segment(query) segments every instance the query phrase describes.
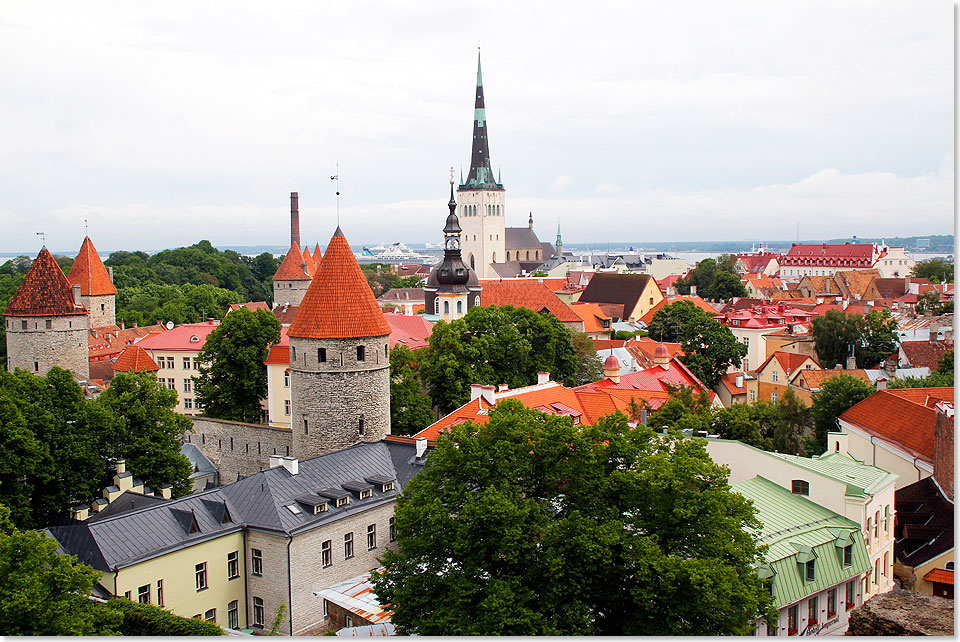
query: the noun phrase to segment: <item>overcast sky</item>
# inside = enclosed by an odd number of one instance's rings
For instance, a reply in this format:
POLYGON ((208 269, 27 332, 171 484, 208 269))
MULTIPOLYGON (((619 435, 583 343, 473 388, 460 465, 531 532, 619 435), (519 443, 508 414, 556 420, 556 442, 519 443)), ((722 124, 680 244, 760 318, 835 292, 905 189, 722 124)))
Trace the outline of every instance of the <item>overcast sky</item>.
POLYGON ((335 186, 329 177, 340 167, 341 226, 355 250, 365 243, 439 241, 447 209, 449 168, 469 164, 477 51, 481 44, 491 157, 505 187, 507 226, 523 226, 531 210, 540 239, 553 240, 559 220, 565 242, 784 239, 801 239, 953 233, 953 4, 945 0, 593 2, 377 2, 49 1, 4 0, 0 13, 0 252, 39 251, 42 230, 52 251, 77 251, 89 215, 89 233, 98 249, 160 249, 208 239, 216 245, 289 244, 289 192, 300 192, 302 242, 326 244, 336 226, 335 186))

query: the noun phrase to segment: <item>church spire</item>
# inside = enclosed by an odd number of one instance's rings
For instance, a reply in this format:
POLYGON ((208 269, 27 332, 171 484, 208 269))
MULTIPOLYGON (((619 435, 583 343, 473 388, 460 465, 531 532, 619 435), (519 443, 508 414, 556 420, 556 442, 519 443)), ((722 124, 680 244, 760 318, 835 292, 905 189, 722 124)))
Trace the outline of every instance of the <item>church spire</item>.
POLYGON ((478 63, 475 108, 471 162, 471 166, 465 183, 461 183, 459 190, 473 190, 477 189, 494 190, 501 190, 502 186, 493 174, 489 151, 483 91, 480 57, 478 51, 478 63))

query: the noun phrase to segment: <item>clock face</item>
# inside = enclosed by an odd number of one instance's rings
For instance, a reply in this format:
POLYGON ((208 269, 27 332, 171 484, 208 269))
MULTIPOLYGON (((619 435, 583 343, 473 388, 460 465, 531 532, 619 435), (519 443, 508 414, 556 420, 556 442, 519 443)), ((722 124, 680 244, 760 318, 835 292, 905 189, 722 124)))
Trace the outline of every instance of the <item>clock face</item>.
POLYGON ((446 241, 446 248, 452 250, 459 249, 459 242, 456 238, 451 238, 446 241))

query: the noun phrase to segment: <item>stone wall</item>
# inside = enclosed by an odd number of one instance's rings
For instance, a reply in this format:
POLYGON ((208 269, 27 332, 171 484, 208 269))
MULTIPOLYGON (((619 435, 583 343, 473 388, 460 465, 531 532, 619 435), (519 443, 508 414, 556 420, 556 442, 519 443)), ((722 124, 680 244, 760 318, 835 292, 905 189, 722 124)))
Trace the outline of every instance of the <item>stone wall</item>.
POLYGON ((115 295, 100 295, 98 296, 80 296, 81 301, 87 308, 89 312, 90 322, 90 327, 98 327, 108 325, 115 325, 115 295))
POLYGON ((289 280, 273 281, 273 306, 286 305, 299 306, 312 280, 293 281, 289 280))
POLYGON ((858 608, 851 612, 847 635, 880 636, 923 635, 952 636, 954 631, 953 619, 954 601, 948 599, 895 589, 894 591, 875 596, 858 608))
POLYGON ((938 411, 936 420, 935 431, 934 477, 948 498, 953 502, 954 492, 954 419, 938 411))
POLYGON ((235 482, 239 475, 247 476, 269 467, 269 459, 271 455, 292 455, 290 430, 267 425, 243 423, 204 417, 193 417, 194 433, 184 433, 183 440, 196 445, 207 458, 218 468, 220 484, 229 484, 235 482))
POLYGON ((291 372, 291 423, 293 456, 303 459, 344 448, 360 441, 378 442, 390 430, 390 408, 388 336, 347 339, 307 339, 290 336, 291 372), (365 354, 362 361, 357 358, 357 346, 363 346, 365 354), (325 361, 321 361, 320 350, 325 350, 325 361))
POLYGON ((84 380, 89 379, 88 340, 89 318, 85 314, 47 317, 23 317, 5 316, 7 356, 7 369, 11 372, 17 368, 21 368, 29 372, 45 376, 50 369, 55 366, 70 370, 77 379, 84 380))

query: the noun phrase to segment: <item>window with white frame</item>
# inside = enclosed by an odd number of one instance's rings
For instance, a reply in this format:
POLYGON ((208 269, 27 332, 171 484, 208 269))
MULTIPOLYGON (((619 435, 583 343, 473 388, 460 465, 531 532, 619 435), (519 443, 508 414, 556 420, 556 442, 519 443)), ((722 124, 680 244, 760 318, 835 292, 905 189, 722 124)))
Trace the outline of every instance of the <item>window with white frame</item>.
POLYGON ((327 540, 321 543, 321 563, 323 568, 326 568, 332 566, 332 540, 327 540))
POLYGON ((370 524, 367 528, 367 541, 368 551, 377 548, 376 539, 376 524, 370 524))
POLYGON ((344 559, 351 559, 354 555, 354 551, 353 532, 349 532, 344 535, 344 559))
POLYGON ((196 590, 199 591, 206 589, 208 587, 207 580, 207 562, 203 562, 195 565, 195 576, 196 590))
POLYGON ((253 601, 253 606, 254 624, 258 626, 264 626, 264 603, 262 598, 254 596, 252 599, 253 601))
POLYGON ((262 575, 263 568, 262 551, 261 549, 251 549, 251 574, 257 576, 262 575))

